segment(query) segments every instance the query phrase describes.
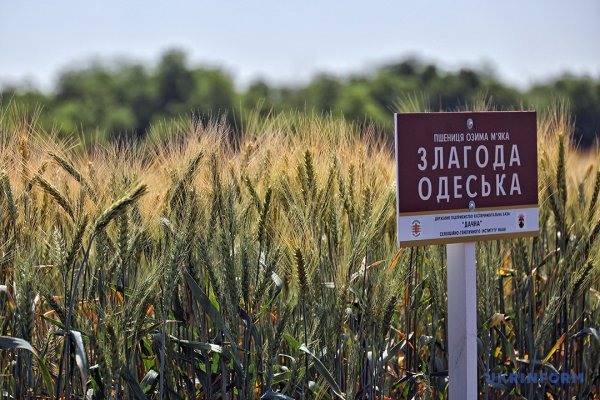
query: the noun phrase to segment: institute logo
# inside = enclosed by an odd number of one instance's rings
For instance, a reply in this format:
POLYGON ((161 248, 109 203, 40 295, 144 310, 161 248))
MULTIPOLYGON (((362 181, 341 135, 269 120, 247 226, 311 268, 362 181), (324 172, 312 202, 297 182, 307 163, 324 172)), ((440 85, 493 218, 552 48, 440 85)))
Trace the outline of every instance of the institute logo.
POLYGON ((418 237, 420 236, 422 231, 421 222, 420 220, 415 220, 411 222, 411 227, 410 227, 413 237, 418 237))
POLYGON ((520 229, 524 228, 525 224, 525 215, 523 214, 519 214, 518 217, 518 225, 520 229))

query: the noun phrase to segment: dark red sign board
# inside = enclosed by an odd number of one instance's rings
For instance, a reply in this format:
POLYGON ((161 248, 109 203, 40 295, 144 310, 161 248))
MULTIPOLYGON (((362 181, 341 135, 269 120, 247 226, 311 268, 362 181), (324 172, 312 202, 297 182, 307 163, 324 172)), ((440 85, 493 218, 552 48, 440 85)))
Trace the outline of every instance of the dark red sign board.
MULTIPOLYGON (((397 208, 399 219, 399 236, 401 242, 425 240, 436 243, 467 241, 469 234, 448 230, 444 227, 433 228, 432 224, 417 218, 404 218, 405 226, 400 227, 400 218, 418 215, 513 209, 534 209, 537 214, 538 200, 536 112, 457 112, 453 113, 409 113, 395 114, 396 131, 397 185, 397 208), (410 229, 410 240, 402 239, 401 230, 410 229)), ((491 224, 475 235, 484 238, 516 233, 521 236, 537 234, 537 222, 533 223, 533 214, 518 212, 514 215, 516 232, 510 227, 493 232, 491 224)), ((512 223, 505 214, 505 221, 496 220, 500 226, 512 223)), ((468 226, 462 232, 476 231, 468 226)), ((451 219, 460 219, 455 214, 451 219)), ((472 218, 472 213, 464 218, 472 218)), ((438 217, 436 222, 444 219, 438 217)))

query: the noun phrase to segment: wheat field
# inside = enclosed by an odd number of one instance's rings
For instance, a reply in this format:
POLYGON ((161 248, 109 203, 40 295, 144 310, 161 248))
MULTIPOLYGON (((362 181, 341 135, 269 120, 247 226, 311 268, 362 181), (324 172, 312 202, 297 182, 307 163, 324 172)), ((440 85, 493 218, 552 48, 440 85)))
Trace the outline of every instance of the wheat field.
MULTIPOLYGON (((42 131, 36 121, 41 112, 9 104, 0 110, 0 398, 253 399, 439 399, 447 398, 446 297, 445 246, 416 247, 399 251, 396 244, 394 149, 372 129, 325 116, 290 114, 251 119, 238 135, 220 119, 207 124, 183 118, 154 126, 145 142, 102 145, 60 140, 51 132, 42 131)), ((486 399, 597 399, 600 388, 600 210, 600 151, 581 156, 568 141, 573 128, 567 111, 558 107, 539 116, 540 237, 477 244, 478 329, 480 397, 486 399), (483 375, 541 371, 584 374, 583 384, 488 384, 483 375)))

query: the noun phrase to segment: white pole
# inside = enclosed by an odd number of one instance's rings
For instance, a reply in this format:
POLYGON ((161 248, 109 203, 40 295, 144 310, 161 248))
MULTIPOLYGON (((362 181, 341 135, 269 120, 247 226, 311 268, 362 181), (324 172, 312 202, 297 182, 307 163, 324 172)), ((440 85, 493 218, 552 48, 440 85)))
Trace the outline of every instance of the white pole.
POLYGON ((477 353, 477 329, 475 243, 447 244, 448 325, 449 379, 449 400, 469 400, 478 398, 477 353))

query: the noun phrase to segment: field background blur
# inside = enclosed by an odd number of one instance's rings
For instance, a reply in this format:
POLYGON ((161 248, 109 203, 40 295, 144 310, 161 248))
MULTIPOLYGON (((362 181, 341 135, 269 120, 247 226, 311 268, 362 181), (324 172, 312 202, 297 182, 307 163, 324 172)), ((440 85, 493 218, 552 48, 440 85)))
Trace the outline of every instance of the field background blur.
POLYGON ((30 84, 5 84, 0 93, 0 101, 29 105, 30 111, 41 106, 40 124, 45 130, 57 132, 63 138, 73 135, 84 138, 86 142, 114 140, 118 138, 144 137, 153 124, 183 117, 203 121, 224 117, 237 133, 257 111, 260 116, 292 110, 344 116, 347 120, 361 124, 373 123, 390 137, 393 130, 391 113, 398 110, 398 104, 409 102, 424 104, 432 111, 466 109, 485 98, 500 110, 535 109, 543 113, 560 103, 567 106, 575 123, 573 142, 583 149, 591 147, 600 133, 600 78, 566 73, 558 77, 520 89, 504 83, 490 70, 470 68, 447 70, 414 57, 384 64, 369 72, 343 75, 320 73, 304 84, 275 84, 263 79, 255 80, 244 88, 239 88, 234 78, 223 69, 192 64, 187 60, 185 51, 169 50, 153 65, 131 62, 110 63, 96 60, 61 73, 54 88, 43 92, 30 84))

